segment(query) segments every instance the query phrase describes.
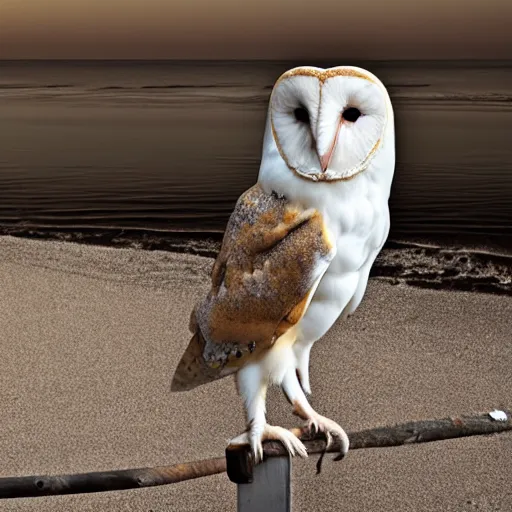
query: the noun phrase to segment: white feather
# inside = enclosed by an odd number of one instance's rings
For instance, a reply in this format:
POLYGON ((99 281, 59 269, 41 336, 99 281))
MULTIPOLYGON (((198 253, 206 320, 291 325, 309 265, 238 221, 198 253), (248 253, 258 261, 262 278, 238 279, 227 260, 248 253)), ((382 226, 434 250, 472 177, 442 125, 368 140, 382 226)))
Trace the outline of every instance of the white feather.
MULTIPOLYGON (((328 121, 334 126, 348 98, 358 98, 356 104, 365 115, 365 108, 382 117, 386 112, 387 120, 380 145, 375 155, 364 170, 349 180, 321 182, 310 181, 299 176, 289 168, 279 151, 272 132, 271 121, 272 102, 269 106, 258 182, 268 194, 273 190, 308 208, 312 207, 321 211, 336 242, 337 254, 321 280, 305 315, 298 327, 296 352, 300 352, 325 334, 348 306, 347 314, 353 313, 363 298, 371 266, 386 240, 389 230, 389 216, 388 201, 395 163, 394 123, 392 106, 385 88, 375 76, 360 68, 344 68, 362 72, 372 79, 373 83, 361 79, 342 76, 328 79, 322 88, 328 88, 331 106, 324 104, 319 117, 316 111, 311 112, 313 137, 315 122, 322 126, 325 133, 330 132, 324 124, 328 121)), ((278 95, 280 104, 286 103, 290 109, 294 104, 293 91, 299 89, 296 93, 302 103, 306 103, 305 98, 312 98, 313 110, 319 103, 312 95, 318 87, 318 80, 311 77, 295 77, 289 80, 303 79, 295 84, 295 89, 289 86, 283 90, 287 95, 286 102, 278 95), (305 92, 300 90, 300 86, 308 88, 305 92)), ((349 145, 335 148, 343 154, 339 161, 354 161, 354 154, 362 154, 356 147, 353 151, 349 145)), ((374 144, 375 128, 364 122, 358 129, 364 132, 368 128, 370 144, 374 144)), ((304 147, 296 147, 298 153, 304 151, 304 147)), ((289 133, 289 141, 293 140, 293 133, 289 133)), ((364 121, 362 116, 354 125, 364 121)), ((315 155, 314 148, 308 150, 315 155)), ((294 150, 290 145, 289 152, 294 150)))
POLYGON ((357 309, 365 293, 370 270, 388 235, 390 225, 388 203, 395 163, 394 116, 388 94, 381 82, 372 74, 359 67, 334 68, 334 76, 339 69, 341 74, 322 81, 312 75, 324 71, 317 68, 302 68, 308 76, 300 76, 300 71, 293 76, 278 81, 273 91, 268 112, 258 182, 266 193, 276 192, 306 208, 315 208, 321 212, 336 246, 336 255, 319 281, 305 314, 298 324, 284 334, 258 363, 249 365, 238 372, 239 389, 246 402, 249 422, 261 421, 268 383, 281 384, 286 377, 286 388, 300 398, 303 409, 311 409, 293 382, 295 370, 299 372, 303 391, 310 392, 308 371, 311 346, 326 333, 339 318, 345 318, 357 309), (341 114, 348 105, 358 108, 364 115, 355 122, 342 124, 341 114), (294 109, 300 105, 309 110, 310 127, 302 125, 294 117, 294 109), (327 171, 322 175, 320 156, 334 147, 327 171), (351 178, 335 181, 320 181, 325 176, 332 178, 351 178), (368 79, 346 75, 365 75, 368 79))

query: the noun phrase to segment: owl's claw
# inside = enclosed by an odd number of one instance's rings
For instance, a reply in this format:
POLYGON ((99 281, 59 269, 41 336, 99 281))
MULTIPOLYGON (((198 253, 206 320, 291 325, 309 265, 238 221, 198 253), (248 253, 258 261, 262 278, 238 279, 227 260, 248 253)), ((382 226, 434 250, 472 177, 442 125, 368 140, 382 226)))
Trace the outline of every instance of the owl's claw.
POLYGON ((313 433, 319 432, 323 432, 326 438, 326 451, 330 448, 334 442, 334 438, 338 438, 340 443, 340 453, 335 458, 336 461, 341 460, 347 454, 349 447, 349 439, 344 429, 335 422, 314 412, 314 413, 310 415, 307 425, 308 430, 313 433))
POLYGON ((319 426, 318 422, 316 418, 311 418, 308 420, 307 427, 308 431, 314 435, 319 432, 319 426))
POLYGON ((260 463, 263 459, 263 447, 261 439, 256 436, 252 435, 250 437, 250 442, 252 454, 253 454, 254 462, 256 464, 260 463))
POLYGON ((281 442, 287 450, 291 456, 297 455, 304 458, 308 456, 306 448, 299 438, 290 431, 282 427, 266 424, 263 426, 254 426, 247 432, 245 432, 231 440, 228 446, 249 445, 256 464, 263 460, 263 441, 268 440, 276 440, 281 442))
POLYGON ((332 445, 333 439, 329 431, 325 431, 326 441, 326 450, 328 450, 331 446, 332 445))

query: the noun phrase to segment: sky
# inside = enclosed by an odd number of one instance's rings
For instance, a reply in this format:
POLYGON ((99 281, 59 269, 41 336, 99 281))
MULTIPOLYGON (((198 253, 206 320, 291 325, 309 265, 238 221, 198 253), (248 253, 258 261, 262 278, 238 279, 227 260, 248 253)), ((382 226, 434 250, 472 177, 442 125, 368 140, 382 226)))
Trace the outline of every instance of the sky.
POLYGON ((322 59, 499 59, 512 58, 512 33, 509 29, 512 12, 512 0, 230 0, 0 0, 0 58, 71 59, 297 59, 305 58, 322 59))

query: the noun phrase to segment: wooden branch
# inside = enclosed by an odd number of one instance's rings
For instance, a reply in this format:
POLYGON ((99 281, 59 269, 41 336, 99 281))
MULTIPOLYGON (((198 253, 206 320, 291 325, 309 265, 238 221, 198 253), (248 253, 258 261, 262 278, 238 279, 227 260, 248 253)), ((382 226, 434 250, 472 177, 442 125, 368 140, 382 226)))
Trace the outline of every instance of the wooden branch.
MULTIPOLYGON (((437 441, 476 435, 487 435, 512 430, 512 417, 510 411, 504 410, 506 421, 495 421, 488 413, 475 416, 465 416, 432 420, 426 420, 410 422, 389 427, 379 427, 358 432, 348 433, 350 444, 349 452, 358 449, 398 446, 407 444, 437 441)), ((226 450, 227 458, 227 470, 228 476, 232 482, 239 484, 252 482, 253 461, 248 447, 244 446, 226 450)), ((326 451, 326 440, 323 434, 316 435, 312 438, 307 436, 302 429, 292 429, 297 436, 301 438, 307 449, 308 454, 321 453, 317 466, 317 472, 319 474, 324 453, 340 453, 340 445, 336 439, 326 451)), ((283 445, 277 441, 264 441, 264 457, 272 457, 285 456, 287 452, 283 445)), ((336 456, 333 460, 339 460, 336 456)))
MULTIPOLYGON (((68 475, 12 477, 0 478, 0 498, 10 498, 100 492, 164 485, 221 473, 227 470, 229 478, 236 483, 249 483, 252 477, 252 460, 247 449, 237 450, 227 449, 225 457, 209 459, 170 466, 109 471, 68 475)), ((476 416, 451 418, 411 422, 390 427, 382 427, 348 434, 350 441, 350 450, 394 446, 415 443, 428 442, 475 435, 485 435, 512 430, 512 418, 509 411, 505 411, 506 417, 505 421, 494 420, 488 413, 476 416)), ((309 454, 325 453, 326 443, 324 437, 306 438, 303 434, 302 438, 309 454)), ((280 442, 268 441, 264 443, 264 457, 285 456, 287 452, 280 442)), ((339 452, 339 446, 335 443, 326 452, 339 452)))
POLYGON ((33 476, 0 478, 0 499, 9 498, 100 492, 139 488, 170 484, 225 472, 226 468, 226 461, 224 457, 215 458, 168 466, 149 468, 144 468, 54 476, 33 476))

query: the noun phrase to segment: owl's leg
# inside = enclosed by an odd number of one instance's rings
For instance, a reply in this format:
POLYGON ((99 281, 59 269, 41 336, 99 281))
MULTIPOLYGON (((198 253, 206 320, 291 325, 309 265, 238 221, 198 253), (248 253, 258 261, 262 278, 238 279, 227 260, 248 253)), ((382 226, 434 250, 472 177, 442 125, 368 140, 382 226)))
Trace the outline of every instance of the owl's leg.
POLYGON ((284 377, 282 384, 282 388, 286 396, 294 408, 293 413, 306 421, 306 429, 323 432, 327 439, 327 447, 331 446, 333 437, 338 438, 341 445, 340 454, 335 460, 339 460, 345 456, 349 448, 349 440, 347 435, 343 428, 333 421, 317 413, 310 405, 294 371, 289 370, 284 377))
POLYGON ((310 354, 313 343, 298 343, 293 347, 297 362, 297 376, 299 380, 300 385, 303 391, 307 395, 311 395, 311 390, 309 376, 309 368, 310 354))
POLYGON ((269 425, 266 421, 266 408, 265 404, 268 381, 261 374, 260 368, 255 365, 250 365, 239 370, 237 377, 238 390, 244 401, 247 418, 247 431, 228 442, 230 446, 250 444, 256 464, 263 459, 263 440, 277 440, 282 442, 292 456, 297 455, 307 458, 307 452, 302 442, 291 431, 281 427, 269 425))

